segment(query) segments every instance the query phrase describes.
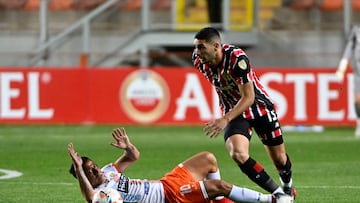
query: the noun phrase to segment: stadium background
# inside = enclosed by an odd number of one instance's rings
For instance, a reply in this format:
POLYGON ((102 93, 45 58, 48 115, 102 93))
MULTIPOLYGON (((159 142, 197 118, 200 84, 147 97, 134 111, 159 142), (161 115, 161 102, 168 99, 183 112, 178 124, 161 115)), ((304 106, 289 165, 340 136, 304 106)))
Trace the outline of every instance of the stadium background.
POLYGON ((247 51, 252 63, 277 103, 281 120, 286 124, 353 125, 355 120, 352 93, 353 87, 351 69, 342 82, 334 74, 344 46, 346 35, 350 28, 358 19, 359 2, 354 0, 344 4, 340 1, 279 1, 224 0, 220 12, 222 19, 220 23, 209 23, 207 4, 205 0, 184 1, 156 0, 152 1, 78 0, 57 1, 25 0, 10 1, 4 0, 1 3, 0 61, 2 82, 0 120, 5 123, 112 123, 157 124, 172 123, 176 124, 201 123, 220 115, 208 83, 203 81, 191 67, 191 58, 193 35, 199 28, 210 25, 220 27, 225 42, 238 45, 247 51), (106 110, 106 106, 116 111, 118 116, 110 110, 106 110), (113 105, 107 101, 117 101, 113 105))
MULTIPOLYGON (((70 162, 66 149, 68 143, 73 142, 79 151, 105 164, 117 158, 119 152, 106 145, 111 140, 110 133, 114 127, 125 126, 133 141, 142 152, 141 158, 127 174, 131 177, 159 178, 176 164, 192 154, 204 150, 210 150, 217 155, 224 179, 235 184, 262 191, 257 186, 240 173, 226 152, 221 138, 211 140, 204 138, 201 126, 205 121, 218 116, 216 98, 208 85, 191 66, 192 43, 194 34, 199 28, 209 25, 205 0, 164 0, 140 1, 88 0, 0 0, 0 203, 32 202, 83 202, 76 182, 67 172, 70 162), (91 20, 85 16, 108 3, 109 7, 91 20), (22 176, 8 179, 6 170, 21 172, 22 176)), ((351 25, 359 22, 359 1, 321 0, 223 0, 231 11, 221 26, 224 42, 234 43, 245 49, 262 80, 270 89, 278 106, 282 124, 297 126, 286 132, 287 151, 291 154, 294 164, 294 176, 298 193, 296 203, 357 202, 360 185, 359 140, 354 138, 354 116, 352 101, 352 72, 349 68, 343 83, 334 74, 345 44, 345 37, 351 25), (348 9, 350 1, 353 9, 348 9)), ((255 158, 261 161, 272 177, 278 176, 258 139, 252 139, 251 150, 255 158)))

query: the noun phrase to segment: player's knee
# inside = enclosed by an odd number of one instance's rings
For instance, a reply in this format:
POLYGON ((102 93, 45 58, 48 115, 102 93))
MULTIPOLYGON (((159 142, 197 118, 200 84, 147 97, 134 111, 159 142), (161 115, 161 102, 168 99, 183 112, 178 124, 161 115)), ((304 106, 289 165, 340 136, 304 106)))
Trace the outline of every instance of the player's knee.
POLYGON ((230 155, 233 160, 237 163, 239 164, 243 164, 245 162, 249 159, 249 154, 244 152, 234 151, 229 153, 231 154, 230 155))
POLYGON ((204 159, 208 161, 210 165, 217 165, 217 160, 214 154, 210 152, 206 151, 207 152, 203 152, 202 157, 203 155, 204 159))

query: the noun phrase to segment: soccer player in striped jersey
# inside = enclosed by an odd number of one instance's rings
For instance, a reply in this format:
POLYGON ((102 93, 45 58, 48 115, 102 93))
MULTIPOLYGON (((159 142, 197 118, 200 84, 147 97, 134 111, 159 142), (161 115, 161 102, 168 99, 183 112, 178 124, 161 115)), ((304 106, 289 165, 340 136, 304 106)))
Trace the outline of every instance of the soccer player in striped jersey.
POLYGON ((78 180, 81 192, 85 199, 91 203, 93 197, 96 191, 107 186, 119 191, 125 203, 210 203, 213 198, 215 202, 222 203, 230 203, 229 198, 237 202, 270 203, 287 203, 292 201, 287 196, 281 195, 263 194, 253 190, 236 186, 221 180, 216 158, 211 152, 201 152, 185 160, 159 180, 133 179, 126 176, 122 173, 138 160, 140 153, 136 147, 131 143, 126 133, 124 128, 117 128, 112 133, 114 140, 111 145, 125 151, 114 163, 108 164, 101 168, 92 160, 87 157, 81 156, 76 152, 72 143, 68 144, 68 149, 72 162, 70 173, 78 180))
POLYGON ((214 87, 219 97, 220 106, 223 113, 222 117, 209 121, 204 127, 205 134, 212 138, 217 137, 223 130, 226 148, 232 158, 243 172, 253 181, 268 192, 274 193, 286 193, 294 198, 296 192, 292 185, 292 164, 290 158, 286 152, 282 133, 276 111, 273 103, 268 94, 256 75, 245 52, 241 49, 233 45, 227 44, 222 44, 220 33, 215 29, 211 27, 206 27, 197 32, 194 38, 194 50, 192 59, 194 65, 214 87), (255 131, 265 147, 266 151, 276 167, 280 175, 281 187, 271 178, 260 163, 252 158, 249 154, 249 146, 253 131, 255 131))

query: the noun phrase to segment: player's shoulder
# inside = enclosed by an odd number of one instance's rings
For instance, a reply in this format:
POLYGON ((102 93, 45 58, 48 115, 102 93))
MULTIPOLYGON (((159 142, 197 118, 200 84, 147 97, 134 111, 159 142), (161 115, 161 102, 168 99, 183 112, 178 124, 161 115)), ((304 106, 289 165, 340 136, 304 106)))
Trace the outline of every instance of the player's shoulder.
POLYGON ((119 171, 118 170, 115 164, 111 163, 109 163, 107 164, 101 168, 101 171, 106 172, 114 171, 115 172, 121 172, 119 171))
POLYGON ((232 57, 246 56, 246 55, 245 51, 241 49, 241 48, 235 45, 229 44, 223 44, 222 46, 225 53, 231 54, 232 57))

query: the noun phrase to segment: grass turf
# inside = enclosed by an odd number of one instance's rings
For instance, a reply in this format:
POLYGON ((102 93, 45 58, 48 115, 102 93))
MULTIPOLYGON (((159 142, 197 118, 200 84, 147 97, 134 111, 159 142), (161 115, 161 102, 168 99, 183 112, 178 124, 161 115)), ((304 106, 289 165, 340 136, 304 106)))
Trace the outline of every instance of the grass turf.
MULTIPOLYGON (((9 125, 0 125, 0 169, 15 170, 23 173, 23 176, 11 179, 0 179, 0 203, 11 203, 20 202, 24 203, 79 202, 85 202, 81 195, 76 181, 68 172, 71 162, 67 152, 67 144, 70 142, 74 143, 75 149, 83 155, 89 156, 101 165, 114 161, 123 152, 107 144, 112 141, 111 130, 117 126, 63 126, 37 125, 31 126, 9 125)), ((360 139, 355 139, 353 135, 354 128, 327 128, 323 133, 313 133, 289 132, 285 133, 286 148, 293 161, 294 183, 298 192, 296 203, 359 202, 360 178, 360 139)), ((238 185, 265 192, 246 177, 229 157, 225 149, 222 137, 211 139, 204 136, 200 126, 126 126, 127 133, 132 141, 141 151, 141 159, 126 172, 127 176, 137 178, 157 179, 170 170, 177 164, 193 154, 205 150, 211 151, 217 156, 223 179, 238 185)), ((262 145, 257 137, 253 137, 250 149, 251 156, 262 164, 270 175, 278 182, 278 176, 262 145)))

